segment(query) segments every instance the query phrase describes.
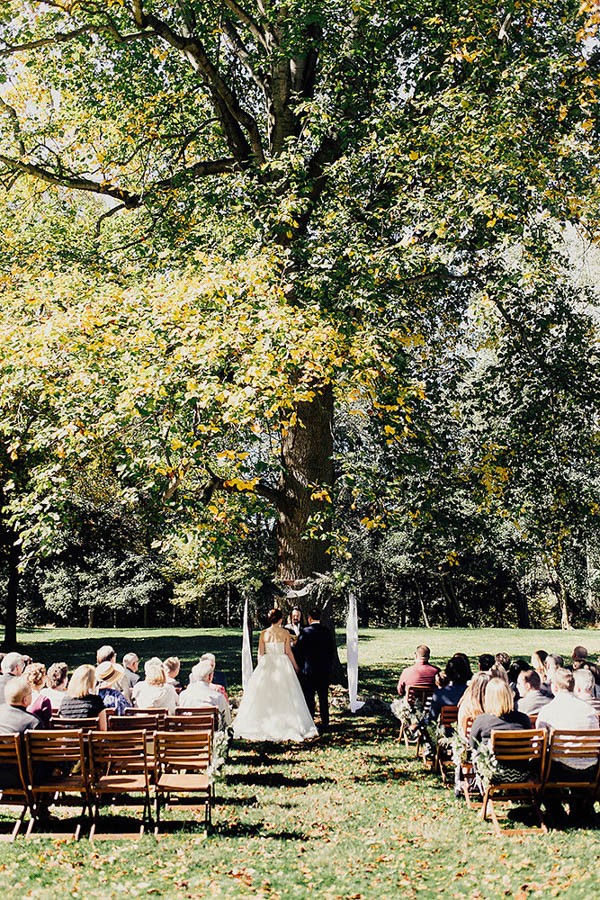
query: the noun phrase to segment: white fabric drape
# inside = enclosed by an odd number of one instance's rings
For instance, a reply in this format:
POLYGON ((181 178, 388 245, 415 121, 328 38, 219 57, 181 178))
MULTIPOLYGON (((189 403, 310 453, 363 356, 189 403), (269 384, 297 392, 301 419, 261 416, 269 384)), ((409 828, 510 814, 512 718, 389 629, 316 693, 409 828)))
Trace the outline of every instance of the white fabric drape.
POLYGON ((353 713, 358 710, 365 704, 357 701, 358 677, 358 620, 356 596, 354 592, 350 592, 346 630, 347 654, 347 669, 350 709, 353 713))
POLYGON ((243 622, 242 657, 242 686, 244 691, 253 672, 253 666, 251 645, 248 621, 248 599, 246 598, 244 603, 243 622))

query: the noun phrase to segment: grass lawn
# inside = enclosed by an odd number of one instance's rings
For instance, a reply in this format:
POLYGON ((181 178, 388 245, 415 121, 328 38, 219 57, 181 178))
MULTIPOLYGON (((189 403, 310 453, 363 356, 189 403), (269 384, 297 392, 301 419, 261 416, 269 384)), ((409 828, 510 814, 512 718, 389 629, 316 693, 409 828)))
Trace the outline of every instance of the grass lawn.
MULTIPOLYGON (((49 898, 89 895, 105 898, 127 896, 301 898, 313 895, 331 898, 446 897, 588 897, 596 894, 600 833, 594 830, 530 833, 498 839, 470 812, 396 740, 397 730, 392 720, 360 717, 334 709, 331 732, 312 745, 234 745, 225 782, 218 783, 213 832, 209 836, 191 823, 187 832, 133 841, 68 842, 39 837, 0 845, 0 884, 10 896, 49 898)), ((583 642, 594 655, 600 653, 600 632, 535 632, 484 630, 381 631, 361 631, 361 686, 391 700, 399 670, 410 659, 417 643, 426 640, 439 663, 460 648, 471 655, 503 649, 523 656, 538 648, 569 654, 574 644, 583 642)), ((34 657, 48 662, 62 658, 72 664, 93 659, 95 648, 108 639, 119 651, 133 649, 143 657, 178 653, 187 669, 201 651, 213 650, 233 686, 239 684, 239 632, 219 630, 121 633, 40 630, 20 637, 34 657)))

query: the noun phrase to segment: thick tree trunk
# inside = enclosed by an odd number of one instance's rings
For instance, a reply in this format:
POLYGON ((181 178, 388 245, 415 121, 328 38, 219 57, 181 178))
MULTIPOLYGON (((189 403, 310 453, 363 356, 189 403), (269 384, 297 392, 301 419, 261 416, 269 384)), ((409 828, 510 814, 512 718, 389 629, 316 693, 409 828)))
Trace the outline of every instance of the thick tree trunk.
POLYGON ((531 620, 528 605, 528 597, 516 586, 514 593, 514 604, 517 616, 518 628, 531 629, 531 620))
POLYGON ((17 617, 20 581, 19 565, 20 559, 20 548, 17 542, 17 535, 10 529, 5 530, 8 567, 8 579, 5 604, 4 639, 1 647, 5 652, 14 650, 17 645, 17 617))
POLYGON ((330 505, 325 498, 314 497, 324 490, 330 495, 333 483, 333 393, 329 384, 310 402, 298 404, 296 424, 285 431, 282 440, 282 469, 277 506, 277 571, 279 579, 285 583, 294 583, 327 572, 330 567, 327 542, 306 536, 310 518, 320 515, 326 528, 330 513, 330 505))
POLYGON ((450 575, 447 573, 441 576, 441 587, 447 602, 447 611, 448 625, 451 627, 462 627, 464 623, 462 610, 459 602, 456 596, 450 575))

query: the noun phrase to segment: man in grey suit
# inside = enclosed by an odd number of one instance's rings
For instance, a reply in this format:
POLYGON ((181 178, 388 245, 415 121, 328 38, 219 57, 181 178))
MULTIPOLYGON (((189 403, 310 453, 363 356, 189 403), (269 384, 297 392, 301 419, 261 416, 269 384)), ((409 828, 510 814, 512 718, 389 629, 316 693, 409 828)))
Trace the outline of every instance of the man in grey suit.
POLYGON ((5 701, 0 707, 0 734, 23 733, 28 730, 40 728, 42 724, 38 717, 27 711, 26 707, 31 703, 32 695, 31 686, 25 677, 13 677, 5 688, 5 701))
POLYGON ((22 675, 25 667, 24 661, 22 655, 17 652, 10 652, 5 655, 0 665, 1 672, 0 679, 0 704, 5 702, 4 692, 7 684, 14 678, 22 675))

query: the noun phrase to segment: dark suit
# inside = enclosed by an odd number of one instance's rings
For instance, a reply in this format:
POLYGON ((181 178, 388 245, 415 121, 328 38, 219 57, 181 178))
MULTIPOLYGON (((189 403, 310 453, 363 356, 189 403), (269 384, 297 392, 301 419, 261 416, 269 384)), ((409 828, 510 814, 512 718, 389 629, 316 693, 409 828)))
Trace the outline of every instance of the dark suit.
POLYGON ((319 709, 322 727, 329 727, 329 713, 328 690, 335 651, 334 639, 331 631, 319 623, 313 622, 302 630, 294 647, 293 652, 299 667, 299 679, 310 712, 313 719, 315 714, 315 693, 319 700, 319 709))

